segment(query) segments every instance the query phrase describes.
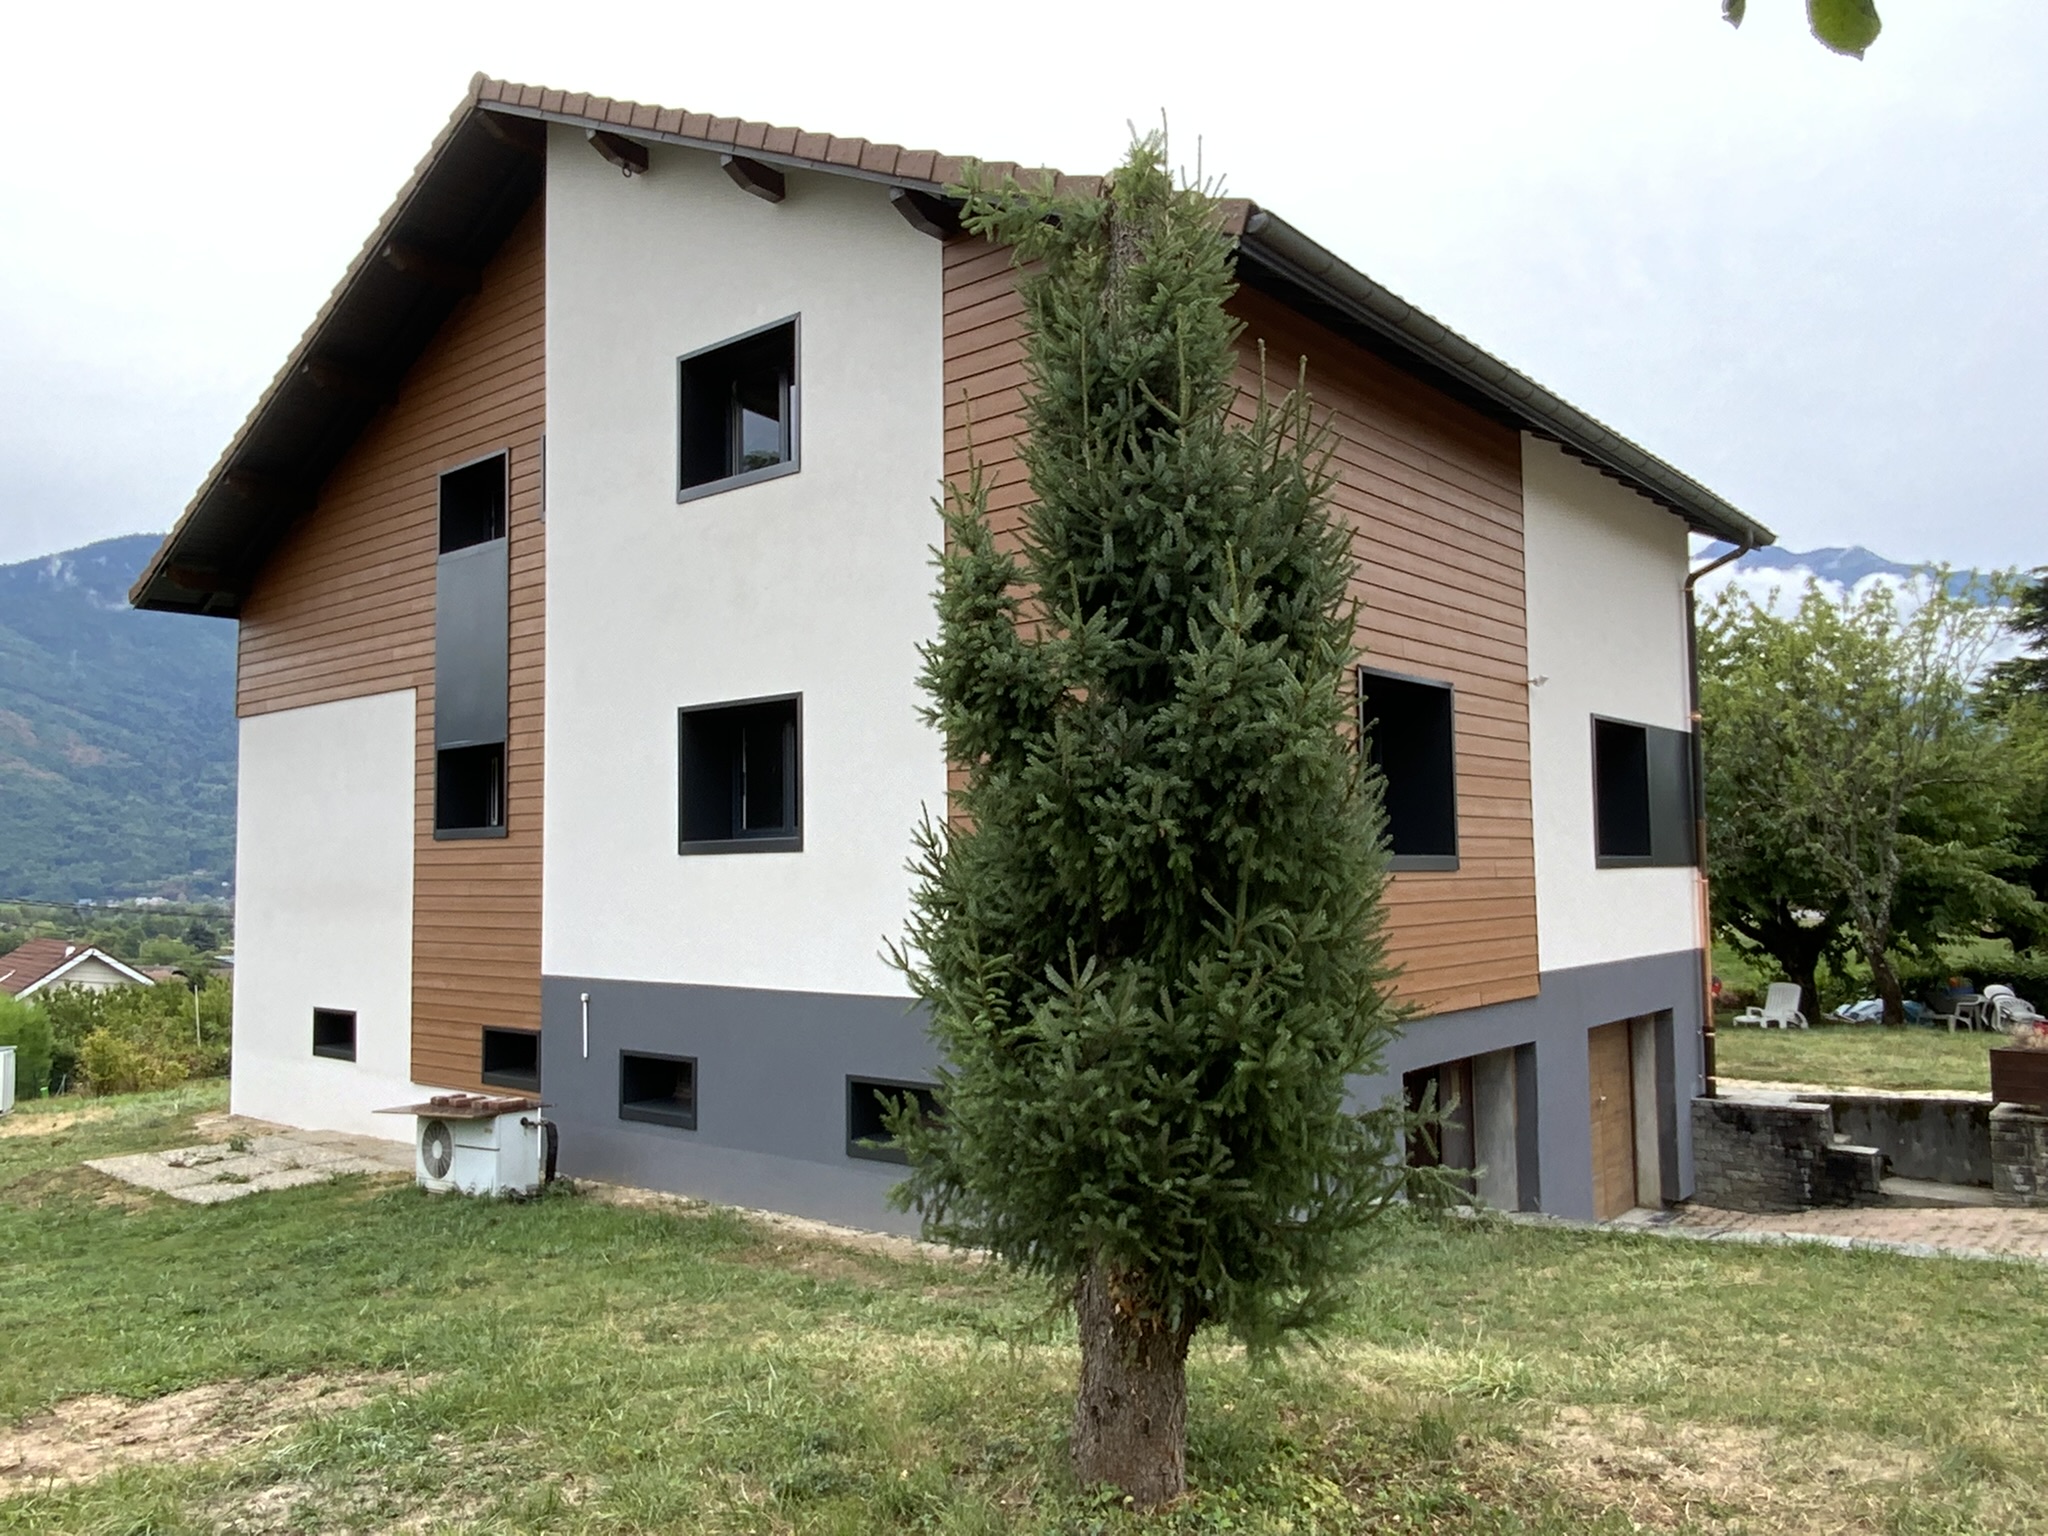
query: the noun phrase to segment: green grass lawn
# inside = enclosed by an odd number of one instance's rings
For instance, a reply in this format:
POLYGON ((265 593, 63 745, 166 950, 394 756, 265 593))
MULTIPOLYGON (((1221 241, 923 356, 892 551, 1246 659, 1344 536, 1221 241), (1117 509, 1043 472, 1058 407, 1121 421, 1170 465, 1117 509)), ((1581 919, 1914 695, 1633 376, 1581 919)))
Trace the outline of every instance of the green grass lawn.
POLYGON ((1385 1255, 1320 1349, 1258 1362, 1219 1342, 1199 1345, 1191 1368, 1191 1497, 1148 1521, 1070 1483, 1063 1459, 1075 1359, 1071 1328, 1043 1291, 980 1265, 877 1253, 788 1234, 727 1212, 620 1206, 566 1191, 521 1204, 430 1198, 402 1185, 355 1180, 197 1209, 125 1189, 76 1166, 87 1155, 179 1143, 217 1092, 100 1106, 59 1131, 42 1105, 0 1130, 0 1532, 386 1531, 707 1532, 1621 1532, 1633 1529, 1927 1533, 2048 1528, 2048 1269, 1812 1249, 1742 1248, 1424 1216, 1391 1219, 1385 1255), (66 1488, 8 1480, 5 1438, 69 1417, 197 1388, 214 1408, 175 1417, 183 1459, 116 1468, 66 1488))
POLYGON ((2005 1041, 2003 1036, 1985 1032, 1949 1034, 1946 1030, 1912 1027, 1889 1029, 1876 1025, 1816 1025, 1804 1031, 1736 1027, 1722 1020, 1716 1031, 1717 1070, 1721 1076, 1849 1087, 1989 1091, 1988 1049, 2005 1041))

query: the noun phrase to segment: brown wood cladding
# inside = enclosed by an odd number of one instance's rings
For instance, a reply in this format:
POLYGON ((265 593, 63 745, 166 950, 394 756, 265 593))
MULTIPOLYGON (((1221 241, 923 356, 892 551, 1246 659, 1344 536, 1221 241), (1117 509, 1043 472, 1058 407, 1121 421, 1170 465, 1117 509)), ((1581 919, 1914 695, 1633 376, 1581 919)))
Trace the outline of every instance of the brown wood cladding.
MULTIPOLYGON (((1242 408, 1248 415, 1259 385, 1259 342, 1265 342, 1267 375, 1276 394, 1295 383, 1300 359, 1308 358, 1310 394, 1336 436, 1335 501, 1351 526, 1362 608, 1359 635, 1367 664, 1454 684, 1459 869, 1445 872, 1402 872, 1392 878, 1386 910, 1391 953, 1402 966, 1401 995, 1433 1014, 1534 995, 1539 985, 1528 711, 1522 496, 1519 436, 1262 295, 1246 290, 1232 304, 1246 328, 1241 351, 1242 408)), ((1024 427, 1023 319, 1007 251, 964 238, 946 247, 944 273, 945 470, 957 480, 978 460, 989 491, 989 517, 999 538, 1017 534, 1030 494, 1017 448, 1024 427)))
POLYGON ((486 269, 479 292, 454 313, 406 377, 397 400, 365 431, 322 490, 318 503, 271 559, 243 608, 239 640, 238 714, 249 715, 413 687, 417 695, 411 1073, 432 1087, 479 1088, 481 1028, 486 1024, 538 1029, 540 1015, 545 529, 540 518, 541 435, 544 428, 544 220, 538 201, 486 269), (500 449, 510 453, 508 775, 505 838, 438 842, 433 838, 434 606, 440 472, 500 449))

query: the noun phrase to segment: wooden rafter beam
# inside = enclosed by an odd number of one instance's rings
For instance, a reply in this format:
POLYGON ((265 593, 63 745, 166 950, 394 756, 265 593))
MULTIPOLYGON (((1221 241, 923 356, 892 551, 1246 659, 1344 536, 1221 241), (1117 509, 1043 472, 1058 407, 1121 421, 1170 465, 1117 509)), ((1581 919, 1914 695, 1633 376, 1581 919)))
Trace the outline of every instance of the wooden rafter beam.
POLYGON ((586 133, 587 140, 598 154, 628 177, 646 173, 651 162, 647 145, 604 130, 588 129, 586 133))
POLYGON ((396 271, 414 277, 446 291, 467 294, 479 291, 482 272, 475 266, 445 257, 398 239, 385 242, 379 253, 383 260, 396 271))
POLYGON ((943 241, 952 239, 962 231, 955 209, 946 200, 907 188, 898 187, 889 192, 892 205, 911 227, 932 238, 943 241))
POLYGON ((779 203, 786 197, 786 179, 783 170, 744 156, 729 154, 721 156, 720 166, 734 183, 749 194, 769 203, 779 203))

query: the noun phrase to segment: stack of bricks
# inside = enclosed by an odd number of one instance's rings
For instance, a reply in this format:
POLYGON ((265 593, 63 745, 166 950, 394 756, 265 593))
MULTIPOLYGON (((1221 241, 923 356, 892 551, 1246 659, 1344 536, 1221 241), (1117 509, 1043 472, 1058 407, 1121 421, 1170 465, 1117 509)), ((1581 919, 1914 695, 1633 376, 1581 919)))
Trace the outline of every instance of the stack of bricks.
POLYGON ((1993 1109, 1990 1118, 1992 1180, 1994 1197, 1999 1205, 2048 1208, 2048 1112, 2003 1102, 1993 1109))

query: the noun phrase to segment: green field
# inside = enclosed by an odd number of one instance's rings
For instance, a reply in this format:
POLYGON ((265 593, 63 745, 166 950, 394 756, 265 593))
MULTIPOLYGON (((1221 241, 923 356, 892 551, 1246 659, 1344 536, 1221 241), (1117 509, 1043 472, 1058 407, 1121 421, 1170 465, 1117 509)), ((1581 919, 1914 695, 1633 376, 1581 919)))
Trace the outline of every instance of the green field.
POLYGON ((2048 1269, 1804 1248, 1760 1249, 1421 1216, 1392 1219, 1385 1254, 1321 1349, 1258 1362, 1219 1342, 1199 1345, 1192 1367, 1191 1497, 1142 1522, 1067 1478, 1062 1441, 1076 1360, 1069 1326, 1044 1292, 973 1263, 849 1247, 697 1207, 623 1206, 567 1191, 523 1205, 429 1198, 402 1184, 353 1181, 197 1209, 128 1190, 76 1166, 85 1155, 179 1144, 218 1090, 140 1100, 35 1106, 0 1126, 0 1435, 51 1437, 74 1425, 76 1484, 33 1488, 0 1468, 0 1532, 422 1531, 699 1532, 1620 1532, 1630 1530, 1949 1532, 2048 1528, 2048 1269), (155 1463, 95 1461, 119 1401, 180 1394, 130 1437, 171 1457, 155 1463))
POLYGON ((1716 1026, 1717 1069, 1720 1076, 1845 1087, 1989 1091, 1989 1049, 2005 1037, 1988 1032, 1950 1034, 1945 1030, 1912 1027, 1889 1029, 1876 1025, 1818 1025, 1804 1031, 1736 1027, 1724 1020, 1716 1026))

